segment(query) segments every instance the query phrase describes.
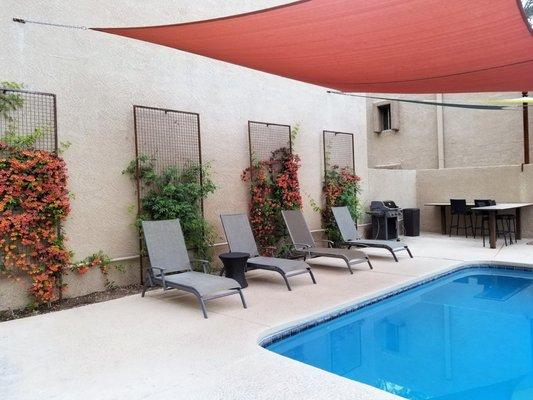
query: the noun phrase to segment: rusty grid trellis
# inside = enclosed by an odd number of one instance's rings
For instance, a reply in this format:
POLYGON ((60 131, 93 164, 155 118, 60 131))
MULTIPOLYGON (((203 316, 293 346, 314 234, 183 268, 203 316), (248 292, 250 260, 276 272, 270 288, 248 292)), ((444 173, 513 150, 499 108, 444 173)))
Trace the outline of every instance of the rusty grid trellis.
MULTIPOLYGON (((200 125, 200 116, 196 113, 134 105, 135 155, 137 160, 142 156, 147 156, 154 161, 154 169, 158 174, 170 167, 175 166, 180 168, 192 164, 202 165, 201 150, 200 125)), ((138 205, 140 210, 140 200, 143 194, 143 187, 137 178, 138 205)))
MULTIPOLYGON (((170 167, 184 167, 191 164, 202 165, 200 126, 200 117, 198 113, 135 105, 133 108, 134 114, 135 158, 139 169, 139 156, 147 156, 153 160, 155 172, 160 173, 170 167)), ((144 192, 138 175, 136 180, 137 190, 137 202, 138 210, 141 211, 141 200, 144 192)), ((141 283, 144 282, 143 271, 147 261, 142 255, 140 261, 140 273, 141 283)), ((204 209, 202 200, 201 204, 202 214, 204 209)), ((202 180, 202 176, 200 171, 200 183, 202 180)), ((141 240, 140 246, 143 248, 142 238, 141 240)))
POLYGON ((324 174, 326 175, 328 169, 334 166, 337 166, 341 168, 348 168, 355 172, 354 141, 354 135, 351 133, 330 131, 324 130, 323 133, 324 170, 324 174))
POLYGON ((291 125, 289 125, 252 121, 248 121, 248 133, 249 143, 250 163, 251 167, 255 162, 269 160, 273 152, 283 147, 288 147, 292 153, 291 125))
POLYGON ((2 88, 0 91, 3 95, 16 97, 21 101, 21 106, 14 110, 7 111, 5 116, 0 117, 0 139, 6 135, 10 131, 19 136, 27 136, 32 134, 39 130, 41 134, 36 141, 34 147, 37 149, 57 153, 58 149, 57 119, 56 100, 55 94, 14 89, 2 88))

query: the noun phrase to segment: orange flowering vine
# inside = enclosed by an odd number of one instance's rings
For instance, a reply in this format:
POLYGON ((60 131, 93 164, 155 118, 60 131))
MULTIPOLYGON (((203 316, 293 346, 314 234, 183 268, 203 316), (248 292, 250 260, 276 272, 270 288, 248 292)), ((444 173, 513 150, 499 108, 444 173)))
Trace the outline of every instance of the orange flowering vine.
POLYGON ((10 146, 0 141, 0 273, 9 276, 14 276, 21 272, 27 273, 31 280, 30 293, 39 304, 56 300, 60 294, 61 270, 69 265, 70 253, 65 248, 60 226, 70 212, 70 207, 67 186, 67 174, 65 162, 56 154, 45 151, 10 146))
POLYGON ((351 168, 341 167, 334 165, 326 171, 325 179, 322 190, 324 206, 321 210, 322 224, 329 239, 337 243, 342 243, 341 237, 336 224, 331 208, 338 206, 346 206, 350 212, 352 217, 356 222, 360 214, 359 194, 360 194, 360 178, 351 168))
POLYGON ((300 159, 287 148, 283 147, 273 152, 269 160, 256 162, 244 171, 241 177, 243 181, 251 183, 249 208, 250 222, 261 253, 265 255, 274 255, 278 250, 281 242, 285 235, 285 230, 281 215, 281 211, 285 209, 297 209, 302 207, 302 201, 299 188, 298 174, 300 159))
POLYGON ((76 272, 80 275, 83 275, 89 271, 90 269, 98 267, 104 276, 107 276, 108 272, 108 268, 111 263, 111 258, 101 250, 87 257, 83 260, 73 264, 70 268, 71 270, 76 272))

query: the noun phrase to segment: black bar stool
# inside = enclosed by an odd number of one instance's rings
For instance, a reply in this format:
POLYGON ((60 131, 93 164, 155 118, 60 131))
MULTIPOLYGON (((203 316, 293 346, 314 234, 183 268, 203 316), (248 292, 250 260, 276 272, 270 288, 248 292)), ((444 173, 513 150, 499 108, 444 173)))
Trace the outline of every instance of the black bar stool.
MULTIPOLYGON (((513 244, 512 234, 515 234, 515 243, 516 241, 516 219, 513 214, 496 214, 496 231, 497 237, 503 237, 506 246, 508 245, 507 236, 509 236, 509 243, 513 244), (514 225, 512 225, 512 219, 514 216, 514 225)), ((480 231, 483 239, 483 245, 485 248, 485 237, 489 235, 488 223, 489 219, 488 212, 484 211, 477 211, 475 218, 475 231, 480 231), (479 217, 481 217, 481 223, 478 225, 479 217)), ((495 200, 474 200, 475 207, 480 207, 496 205, 497 204, 495 200)))
MULTIPOLYGON (((506 213, 496 214, 497 226, 499 221, 501 227, 499 232, 503 235, 505 242, 506 247, 507 245, 507 236, 509 236, 509 244, 513 244, 513 234, 515 243, 516 241, 516 218, 515 214, 506 213)), ((495 200, 490 200, 490 205, 495 205, 497 204, 495 200)))
POLYGON ((450 223, 449 236, 451 236, 452 228, 456 228, 456 234, 459 235, 459 230, 464 230, 466 239, 468 236, 468 229, 470 229, 475 238, 475 233, 473 221, 473 216, 472 212, 468 206, 465 199, 450 199, 451 211, 451 219, 450 223), (461 215, 463 218, 463 224, 460 223, 461 215), (456 222, 454 225, 454 217, 456 217, 456 222), (469 219, 470 224, 466 224, 469 219))
MULTIPOLYGON (((475 211, 474 213, 475 217, 474 238, 478 230, 482 236, 483 242, 483 247, 485 247, 485 237, 489 235, 489 230, 488 225, 489 217, 487 211, 475 211)), ((475 207, 483 207, 491 205, 491 200, 487 199, 478 199, 474 201, 475 207)))

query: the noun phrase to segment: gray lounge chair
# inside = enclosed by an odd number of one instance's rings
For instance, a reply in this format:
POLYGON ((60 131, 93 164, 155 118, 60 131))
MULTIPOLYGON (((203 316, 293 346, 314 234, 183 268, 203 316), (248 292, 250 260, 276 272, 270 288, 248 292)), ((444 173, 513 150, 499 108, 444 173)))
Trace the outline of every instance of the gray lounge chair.
POLYGON ((349 211, 347 207, 332 207, 332 211, 343 240, 348 247, 349 248, 353 246, 360 247, 368 247, 386 249, 391 253, 395 261, 398 262, 398 259, 396 255, 396 252, 407 251, 410 257, 413 258, 412 254, 407 245, 399 241, 389 240, 375 240, 365 239, 359 234, 349 211))
POLYGON ((178 219, 174 220, 152 221, 142 221, 142 227, 150 261, 150 265, 142 294, 143 298, 148 287, 161 286, 163 290, 178 289, 194 294, 200 303, 204 318, 208 318, 205 306, 205 301, 239 293, 244 308, 247 308, 240 284, 233 279, 207 274, 207 268, 210 262, 203 260, 195 260, 203 266, 204 273, 196 272, 192 270, 181 227, 178 219))
POLYGON ((232 214, 230 215, 220 215, 227 240, 231 251, 249 253, 250 257, 247 261, 247 270, 260 269, 272 271, 279 273, 283 278, 289 291, 291 291, 291 287, 287 278, 306 273, 310 275, 312 282, 316 285, 316 281, 309 265, 302 261, 271 257, 266 257, 260 256, 257 247, 249 221, 245 214, 232 214))
MULTIPOLYGON (((295 251, 304 256, 304 260, 308 257, 323 257, 338 258, 344 260, 350 273, 353 274, 352 266, 361 263, 368 263, 371 270, 373 267, 367 255, 360 251, 349 249, 341 249, 329 247, 316 247, 315 241, 300 210, 283 210, 282 214, 294 247, 295 251)), ((328 246, 332 246, 333 242, 326 240, 321 240, 328 243, 328 246)))

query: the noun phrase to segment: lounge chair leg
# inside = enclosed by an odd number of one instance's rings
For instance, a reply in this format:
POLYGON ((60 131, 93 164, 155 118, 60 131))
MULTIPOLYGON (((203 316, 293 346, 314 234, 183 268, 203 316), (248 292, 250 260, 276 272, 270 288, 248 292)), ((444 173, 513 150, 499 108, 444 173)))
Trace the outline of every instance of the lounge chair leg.
POLYGON ((200 304, 203 315, 206 320, 208 318, 207 314, 204 300, 199 296, 197 297, 200 304))
POLYGON ((350 273, 351 274, 353 275, 353 271, 350 264, 348 260, 345 260, 347 266, 350 273))
POLYGON ((367 262, 371 270, 373 269, 373 267, 369 258, 367 258, 367 262))
POLYGON ((311 269, 309 267, 308 271, 312 280, 313 284, 316 284, 316 281, 313 273, 311 269))
POLYGON ((413 259, 413 256, 409 248, 406 246, 405 248, 408 253, 411 259, 412 257, 413 259))
POLYGON ((143 284, 143 288, 141 297, 145 297, 145 294, 148 288, 149 287, 153 287, 153 282, 151 277, 150 272, 148 272, 145 277, 143 284))
POLYGON ((453 215, 452 213, 450 220, 449 233, 449 237, 451 237, 451 234, 453 222, 453 215))
POLYGON ((394 251, 392 250, 390 250, 391 253, 395 261, 395 262, 399 262, 399 261, 394 251))
POLYGON ((241 289, 237 289, 239 294, 244 308, 247 309, 247 305, 246 303, 241 289))
POLYGON ((292 291, 291 287, 287 278, 285 274, 283 273, 281 273, 282 276, 284 280, 289 291, 292 291))

